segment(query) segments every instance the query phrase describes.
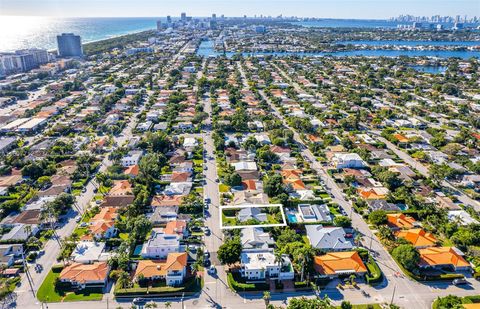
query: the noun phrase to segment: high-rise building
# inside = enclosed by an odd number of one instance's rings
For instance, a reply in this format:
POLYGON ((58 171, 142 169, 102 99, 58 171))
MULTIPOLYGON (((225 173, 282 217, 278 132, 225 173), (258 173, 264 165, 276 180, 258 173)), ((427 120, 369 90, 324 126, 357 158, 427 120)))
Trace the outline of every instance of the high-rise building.
POLYGON ((216 20, 216 15, 217 14, 213 13, 211 18, 214 20, 216 20))
POLYGON ((34 61, 37 66, 45 64, 49 62, 49 56, 47 50, 43 49, 33 48, 30 49, 18 50, 17 49, 16 54, 30 54, 34 57, 34 61))
POLYGON ((167 18, 167 23, 170 24, 172 23, 172 20, 170 15, 168 15, 167 18))
POLYGON ((186 21, 187 17, 185 12, 182 12, 181 15, 181 19, 182 21, 186 21))
POLYGON ((42 49, 25 49, 23 50, 18 50, 13 53, 0 53, 0 76, 1 76, 29 71, 38 67, 43 64, 48 63, 49 59, 47 51, 42 49))
POLYGON ((163 30, 163 25, 161 21, 162 20, 158 20, 156 23, 157 27, 157 31, 159 31, 163 30))
POLYGON ((81 37, 72 33, 63 33, 57 36, 58 52, 60 57, 83 57, 83 51, 81 41, 81 37))

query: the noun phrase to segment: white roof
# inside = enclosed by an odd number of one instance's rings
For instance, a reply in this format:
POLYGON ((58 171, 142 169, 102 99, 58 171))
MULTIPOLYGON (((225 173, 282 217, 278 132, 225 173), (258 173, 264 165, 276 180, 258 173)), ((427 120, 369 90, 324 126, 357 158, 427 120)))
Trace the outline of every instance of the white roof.
POLYGON ((101 242, 85 241, 80 241, 77 245, 71 256, 71 257, 75 262, 84 263, 88 263, 91 261, 95 261, 106 260, 106 255, 102 253, 104 253, 105 243, 101 242))
POLYGON ((251 250, 253 251, 244 250, 241 254, 241 263, 246 270, 266 269, 267 267, 272 266, 279 265, 275 261, 275 256, 272 249, 268 249, 264 250, 251 250))
POLYGON ((236 171, 243 170, 250 170, 255 171, 257 170, 257 166, 255 162, 251 161, 239 161, 241 162, 232 163, 232 164, 236 171))

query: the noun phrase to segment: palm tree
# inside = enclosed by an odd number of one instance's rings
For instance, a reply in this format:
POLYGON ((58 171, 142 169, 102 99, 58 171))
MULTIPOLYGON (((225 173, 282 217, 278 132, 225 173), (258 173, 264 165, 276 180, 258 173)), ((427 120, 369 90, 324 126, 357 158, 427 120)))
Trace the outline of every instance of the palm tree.
POLYGON ((268 291, 264 291, 263 296, 263 300, 264 298, 266 308, 268 307, 270 302, 271 296, 270 292, 268 291))
POLYGON ((351 274, 349 277, 350 282, 353 286, 354 284, 355 281, 354 280, 356 279, 356 275, 355 274, 351 274))
POLYGON ((165 303, 165 308, 171 308, 172 304, 169 300, 168 302, 165 303))
POLYGON ((121 271, 118 276, 117 283, 118 285, 119 283, 120 288, 128 288, 131 284, 131 282, 130 277, 128 273, 124 271, 121 271))

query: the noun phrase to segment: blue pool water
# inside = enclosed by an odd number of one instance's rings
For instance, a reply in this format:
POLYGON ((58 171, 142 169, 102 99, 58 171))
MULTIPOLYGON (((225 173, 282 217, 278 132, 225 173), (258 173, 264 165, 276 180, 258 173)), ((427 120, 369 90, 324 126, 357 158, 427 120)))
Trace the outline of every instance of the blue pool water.
POLYGON ((288 221, 291 223, 296 223, 298 222, 296 216, 293 214, 289 214, 291 213, 287 214, 288 221))

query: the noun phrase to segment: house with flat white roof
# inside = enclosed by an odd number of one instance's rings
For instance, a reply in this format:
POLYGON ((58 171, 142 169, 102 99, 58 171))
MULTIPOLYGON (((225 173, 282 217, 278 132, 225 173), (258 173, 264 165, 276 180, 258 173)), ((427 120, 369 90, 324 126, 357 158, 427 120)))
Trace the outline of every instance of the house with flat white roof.
POLYGON ((128 152, 128 154, 122 158, 122 165, 123 167, 127 167, 138 164, 143 154, 143 152, 139 150, 137 151, 132 151, 128 152))
POLYGON ((362 168, 367 166, 367 165, 359 155, 355 153, 335 153, 332 158, 332 163, 334 167, 338 169, 349 168, 362 168))
POLYGON ((298 204, 298 211, 300 216, 303 220, 305 222, 328 222, 332 221, 332 217, 331 216, 330 211, 327 205, 318 205, 302 204, 298 204))
POLYGON ((240 259, 241 267, 240 273, 247 281, 264 281, 266 278, 282 280, 292 280, 294 277, 293 267, 288 255, 282 255, 281 260, 277 262, 273 249, 266 249, 262 250, 254 249, 248 249, 242 251, 240 259))
POLYGON ((181 252, 180 241, 180 236, 176 234, 165 234, 162 232, 153 230, 149 240, 144 244, 140 255, 144 258, 162 259, 166 259, 169 253, 177 252, 181 252))
POLYGON ((233 163, 232 164, 236 171, 256 171, 257 169, 257 167, 256 162, 250 161, 242 161, 233 163))
POLYGON ((76 262, 86 264, 90 264, 94 262, 103 261, 107 261, 110 255, 105 252, 105 242, 86 241, 82 241, 77 244, 71 256, 71 259, 76 262))

